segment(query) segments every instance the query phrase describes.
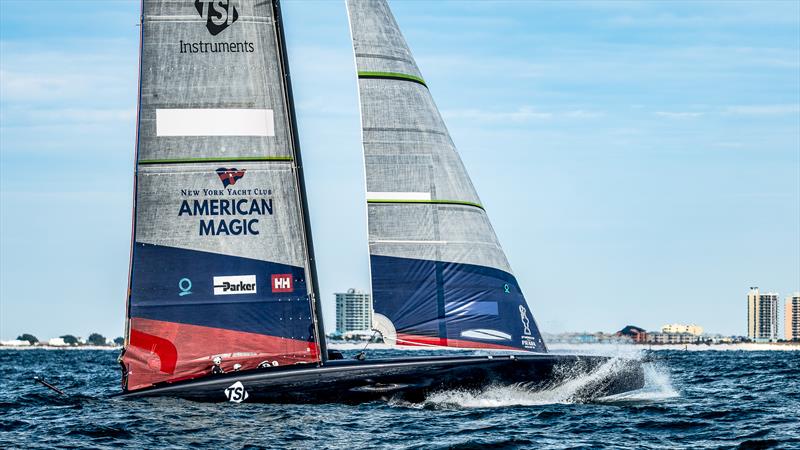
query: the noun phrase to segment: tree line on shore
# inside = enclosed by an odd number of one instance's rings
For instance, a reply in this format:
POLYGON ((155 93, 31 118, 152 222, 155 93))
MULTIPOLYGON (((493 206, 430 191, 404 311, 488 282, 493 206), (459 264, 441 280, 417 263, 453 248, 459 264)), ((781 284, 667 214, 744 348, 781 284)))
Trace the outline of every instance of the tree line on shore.
MULTIPOLYGON (((85 341, 78 337, 69 334, 58 337, 67 345, 74 346, 88 345, 91 346, 120 346, 124 343, 124 339, 121 336, 111 340, 98 333, 91 333, 85 341)), ((26 341, 31 345, 47 345, 49 342, 42 342, 35 336, 29 333, 25 333, 17 337, 17 341, 26 341)))

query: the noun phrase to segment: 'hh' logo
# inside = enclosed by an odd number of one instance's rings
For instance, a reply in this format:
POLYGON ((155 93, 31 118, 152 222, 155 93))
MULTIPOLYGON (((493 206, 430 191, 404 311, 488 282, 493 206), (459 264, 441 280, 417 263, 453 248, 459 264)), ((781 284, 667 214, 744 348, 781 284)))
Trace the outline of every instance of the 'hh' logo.
POLYGON ((284 292, 293 292, 293 282, 291 274, 271 274, 272 290, 273 293, 284 292))
POLYGON ((234 185, 240 179, 244 177, 246 169, 240 171, 235 168, 227 169, 229 168, 218 168, 216 171, 223 184, 223 187, 227 187, 230 185, 234 185))
POLYGON ((238 19, 239 15, 233 0, 195 0, 194 4, 201 17, 207 20, 206 26, 211 35, 215 36, 224 30, 238 19))

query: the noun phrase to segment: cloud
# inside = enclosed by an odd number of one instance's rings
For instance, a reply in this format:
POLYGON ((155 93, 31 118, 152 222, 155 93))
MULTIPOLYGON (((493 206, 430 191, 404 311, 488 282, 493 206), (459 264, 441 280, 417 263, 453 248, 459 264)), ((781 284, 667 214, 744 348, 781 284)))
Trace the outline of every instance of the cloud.
POLYGON ((800 113, 800 104, 775 104, 773 105, 756 105, 734 106, 728 107, 725 111, 726 114, 737 115, 773 115, 796 114, 800 113))
POLYGON ((447 119, 467 119, 479 122, 511 122, 518 123, 562 118, 573 119, 585 119, 603 117, 603 113, 595 111, 578 110, 558 111, 539 111, 532 107, 526 105, 518 108, 512 111, 496 111, 473 109, 462 109, 442 110, 442 115, 447 119))
POLYGON ((658 116, 663 117, 675 119, 691 118, 698 117, 704 115, 704 113, 698 112, 676 112, 660 111, 653 113, 658 116))

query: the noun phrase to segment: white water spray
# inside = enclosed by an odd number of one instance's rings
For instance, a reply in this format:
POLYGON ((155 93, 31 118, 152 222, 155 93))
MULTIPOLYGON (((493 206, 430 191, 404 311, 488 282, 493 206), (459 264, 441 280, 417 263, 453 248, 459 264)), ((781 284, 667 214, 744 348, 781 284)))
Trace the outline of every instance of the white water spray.
POLYGON ((606 403, 645 402, 660 401, 675 397, 679 395, 673 387, 667 369, 654 363, 644 363, 645 387, 638 390, 601 398, 592 398, 591 393, 602 382, 623 371, 631 359, 640 360, 644 355, 640 350, 633 351, 627 348, 622 351, 618 351, 611 359, 588 373, 573 367, 565 367, 559 375, 558 380, 543 388, 536 389, 521 383, 505 386, 491 386, 479 391, 452 390, 433 393, 421 404, 394 403, 402 406, 418 408, 491 408, 515 406, 534 406, 579 403, 589 401, 606 403))

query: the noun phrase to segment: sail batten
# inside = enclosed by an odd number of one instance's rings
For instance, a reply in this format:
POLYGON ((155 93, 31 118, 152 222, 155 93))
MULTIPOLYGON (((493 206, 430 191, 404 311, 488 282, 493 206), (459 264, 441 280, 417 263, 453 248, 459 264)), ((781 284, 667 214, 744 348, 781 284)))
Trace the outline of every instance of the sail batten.
POLYGON ((411 345, 523 350, 541 352, 546 350, 530 310, 487 216, 485 208, 470 179, 425 81, 385 0, 346 0, 358 77, 367 196, 370 262, 376 327, 388 342, 411 345))

